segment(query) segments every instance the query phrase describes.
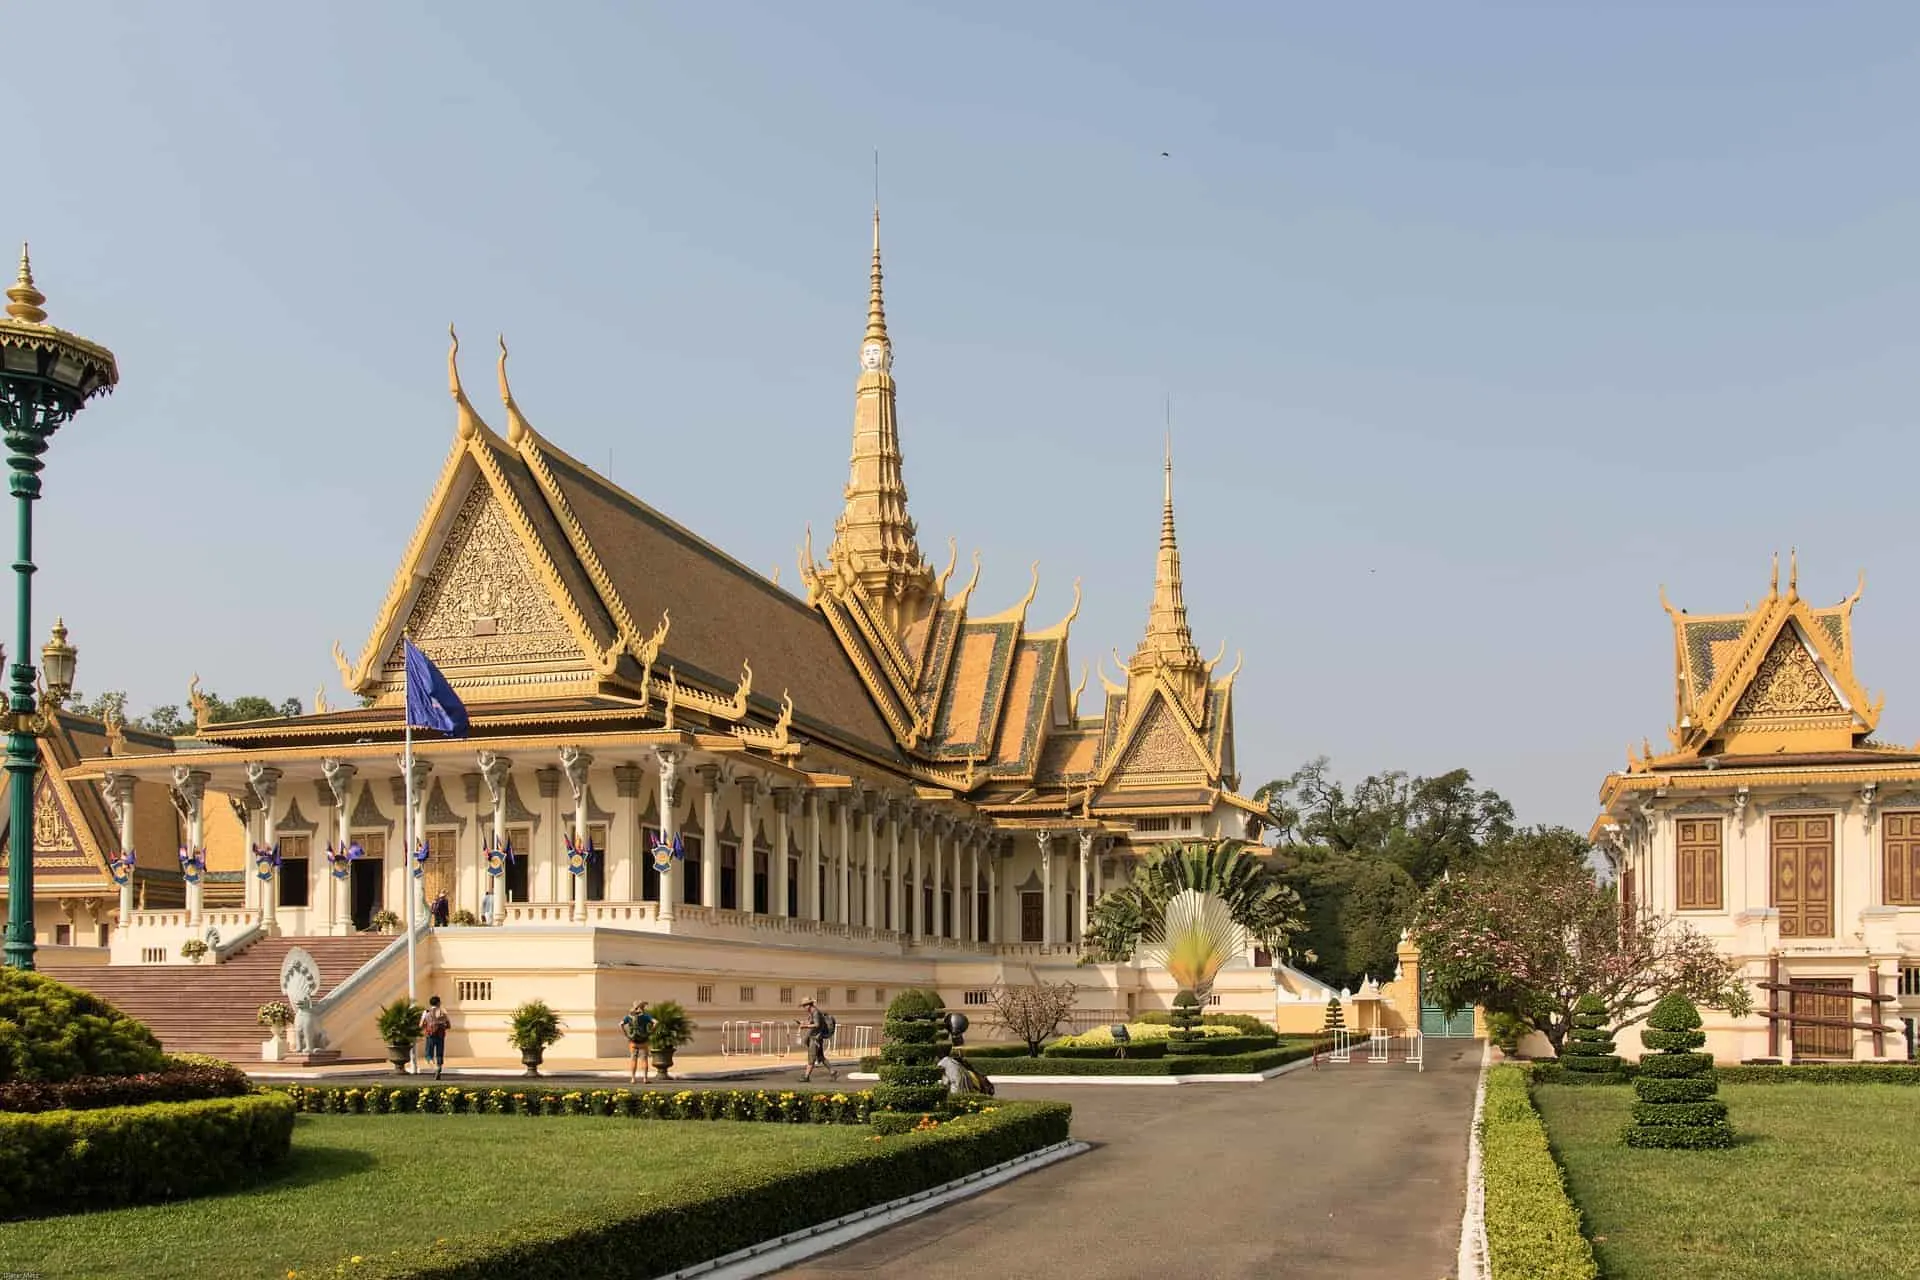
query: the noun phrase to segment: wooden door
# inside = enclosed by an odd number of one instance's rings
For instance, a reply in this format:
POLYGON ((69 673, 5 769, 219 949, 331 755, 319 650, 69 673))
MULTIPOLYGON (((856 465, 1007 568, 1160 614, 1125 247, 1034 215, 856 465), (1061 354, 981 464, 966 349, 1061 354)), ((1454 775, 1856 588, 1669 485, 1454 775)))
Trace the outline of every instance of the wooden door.
POLYGON ((1832 895, 1833 819, 1830 815, 1776 816, 1772 821, 1771 840, 1773 875, 1772 902, 1779 912, 1779 931, 1782 939, 1819 938, 1834 937, 1834 916, 1832 895))
POLYGON ((1881 819, 1884 865, 1884 903, 1888 905, 1920 905, 1920 812, 1886 812, 1881 819))
POLYGON ((1026 942, 1039 942, 1044 940, 1044 896, 1040 893, 1027 892, 1021 894, 1021 941, 1026 942))
MULTIPOLYGON (((1797 991, 1790 993, 1790 1011, 1794 1016, 1852 1021, 1852 1003, 1847 994, 1851 989, 1851 980, 1844 978, 1796 978, 1792 979, 1795 985, 1822 988, 1839 994, 1797 991)), ((1853 1030, 1845 1026, 1831 1026, 1795 1021, 1790 1025, 1795 1058, 1852 1059, 1853 1030)))
POLYGON ((443 892, 451 904, 454 898, 456 875, 457 832, 448 829, 428 832, 425 838, 429 851, 429 857, 423 868, 422 887, 424 901, 430 906, 443 892))

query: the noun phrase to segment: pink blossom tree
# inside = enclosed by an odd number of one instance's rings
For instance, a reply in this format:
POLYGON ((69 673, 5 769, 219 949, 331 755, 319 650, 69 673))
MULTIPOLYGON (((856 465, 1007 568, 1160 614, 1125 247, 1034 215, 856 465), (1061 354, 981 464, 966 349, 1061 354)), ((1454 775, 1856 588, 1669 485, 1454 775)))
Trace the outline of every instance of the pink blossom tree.
POLYGON ((1753 1004, 1735 963, 1689 925, 1645 912, 1628 919, 1611 889, 1597 883, 1589 866, 1587 842, 1576 833, 1563 828, 1538 828, 1516 834, 1492 851, 1480 865, 1432 884, 1418 905, 1409 935, 1420 949, 1425 994, 1451 1010, 1474 1005, 1524 1018, 1560 1052, 1582 995, 1597 997, 1615 1029, 1642 1020, 1662 995, 1678 992, 1697 1004, 1745 1015, 1753 1004))

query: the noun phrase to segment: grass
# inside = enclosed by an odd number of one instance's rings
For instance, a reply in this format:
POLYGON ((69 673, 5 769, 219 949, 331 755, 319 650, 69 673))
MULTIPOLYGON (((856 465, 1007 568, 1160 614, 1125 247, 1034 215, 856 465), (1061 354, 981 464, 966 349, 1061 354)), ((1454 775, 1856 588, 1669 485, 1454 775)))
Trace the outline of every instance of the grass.
POLYGON ((871 1133, 865 1126, 621 1120, 577 1117, 299 1116, 288 1171, 255 1190, 179 1203, 13 1223, 0 1230, 0 1274, 164 1278, 284 1277, 290 1271, 333 1266, 357 1254, 369 1255, 627 1206, 695 1176, 793 1165, 859 1148, 871 1133))
POLYGON ((1612 1280, 1629 1280, 1687 1274, 1726 1280, 1850 1280, 1861 1275, 1920 1275, 1911 1226, 1920 1216, 1920 1150, 1911 1137, 1920 1125, 1920 1097, 1910 1088, 1875 1083, 1844 1087, 1784 1083, 1721 1086, 1738 1139, 1732 1150, 1696 1152, 1628 1149, 1619 1139, 1635 1096, 1630 1087, 1538 1087, 1534 1096, 1603 1271, 1612 1280))

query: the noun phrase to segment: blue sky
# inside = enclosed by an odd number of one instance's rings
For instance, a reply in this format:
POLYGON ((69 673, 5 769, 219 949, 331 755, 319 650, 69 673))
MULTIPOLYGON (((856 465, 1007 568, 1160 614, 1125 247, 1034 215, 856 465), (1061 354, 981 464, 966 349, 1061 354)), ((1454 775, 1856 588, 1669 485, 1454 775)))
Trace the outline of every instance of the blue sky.
POLYGON ((1164 398, 1171 393, 1187 598, 1201 648, 1246 650, 1236 715, 1246 789, 1322 753, 1344 774, 1466 766, 1533 820, 1586 825, 1599 781, 1643 735, 1661 740, 1671 711, 1671 636, 1655 588, 1698 613, 1736 608, 1764 592, 1770 553, 1799 545, 1806 594, 1824 604, 1869 572, 1856 632, 1861 680, 1888 696, 1882 738, 1920 737, 1920 576, 1911 513, 1920 300, 1920 10, 1910 5, 867 5, 145 4, 17 5, 9 14, 8 174, 0 238, 29 239, 53 318, 116 349, 123 387, 56 438, 39 512, 39 630, 66 615, 86 689, 127 688, 137 708, 181 700, 189 673, 224 694, 339 695, 329 646, 359 651, 453 435, 443 364, 448 320, 465 334, 469 386, 492 421, 491 335, 506 331, 519 404, 548 436, 750 564, 792 568, 804 525, 830 526, 844 481, 865 287, 872 149, 882 150, 888 293, 911 503, 929 553, 983 551, 982 607, 1013 604, 1042 560, 1035 621, 1054 622, 1084 579, 1078 657, 1132 648, 1150 596, 1164 398))

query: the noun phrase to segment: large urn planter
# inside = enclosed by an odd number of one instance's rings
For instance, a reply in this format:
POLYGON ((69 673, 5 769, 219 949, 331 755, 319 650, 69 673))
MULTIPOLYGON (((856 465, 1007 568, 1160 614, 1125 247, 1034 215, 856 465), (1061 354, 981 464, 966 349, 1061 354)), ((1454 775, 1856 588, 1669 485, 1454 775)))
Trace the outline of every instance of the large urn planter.
POLYGON ((543 1061, 544 1049, 529 1049, 521 1051, 521 1060, 526 1069, 525 1076, 536 1077, 540 1075, 539 1069, 543 1061))
POLYGON ((528 1077, 538 1076, 545 1049, 564 1036, 563 1023, 544 1001, 532 1000, 516 1008, 510 1020, 508 1032, 509 1043, 519 1051, 528 1077))
POLYGON ((390 1043, 386 1046, 387 1052, 387 1061, 394 1072, 404 1074, 412 1056, 412 1045, 408 1043, 390 1043))
POLYGON ((674 1063, 675 1049, 670 1047, 651 1050, 650 1055, 651 1063, 662 1079, 666 1079, 674 1063))

